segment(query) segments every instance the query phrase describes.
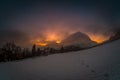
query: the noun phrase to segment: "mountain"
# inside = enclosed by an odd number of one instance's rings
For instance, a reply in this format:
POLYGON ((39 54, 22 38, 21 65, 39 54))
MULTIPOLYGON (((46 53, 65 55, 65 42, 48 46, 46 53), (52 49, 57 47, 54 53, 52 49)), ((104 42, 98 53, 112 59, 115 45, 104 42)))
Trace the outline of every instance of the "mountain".
POLYGON ((83 48, 90 47, 97 45, 98 44, 90 40, 90 39, 86 34, 79 32, 75 32, 77 33, 74 33, 67 37, 67 38, 63 40, 61 44, 64 46, 72 46, 70 45, 74 46, 78 46, 83 48))

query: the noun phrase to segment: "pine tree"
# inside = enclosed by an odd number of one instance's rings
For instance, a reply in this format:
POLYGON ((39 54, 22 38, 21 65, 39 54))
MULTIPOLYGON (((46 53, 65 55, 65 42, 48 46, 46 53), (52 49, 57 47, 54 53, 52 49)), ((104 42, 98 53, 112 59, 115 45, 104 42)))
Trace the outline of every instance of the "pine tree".
POLYGON ((65 50, 63 46, 62 46, 60 50, 60 51, 62 54, 65 50))
POLYGON ((35 56, 36 52, 36 45, 34 44, 32 48, 32 55, 35 56))
POLYGON ((37 54, 38 56, 41 55, 41 51, 39 47, 37 50, 37 54))

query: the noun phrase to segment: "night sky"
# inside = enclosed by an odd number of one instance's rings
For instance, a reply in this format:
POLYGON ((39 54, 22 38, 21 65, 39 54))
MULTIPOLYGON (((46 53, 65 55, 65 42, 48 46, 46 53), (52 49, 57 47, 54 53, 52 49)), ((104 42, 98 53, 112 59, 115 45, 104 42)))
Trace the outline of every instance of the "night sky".
POLYGON ((33 0, 0 0, 0 45, 1 45, 4 43, 11 41, 13 41, 17 43, 22 46, 28 46, 32 44, 32 42, 39 38, 43 38, 42 39, 46 38, 46 36, 53 34, 59 35, 61 39, 73 32, 80 31, 88 34, 103 33, 105 36, 104 32, 108 32, 109 31, 115 27, 119 27, 120 26, 119 21, 120 23, 120 1, 118 0, 82 0, 84 1, 78 0, 41 0, 37 1, 33 0))

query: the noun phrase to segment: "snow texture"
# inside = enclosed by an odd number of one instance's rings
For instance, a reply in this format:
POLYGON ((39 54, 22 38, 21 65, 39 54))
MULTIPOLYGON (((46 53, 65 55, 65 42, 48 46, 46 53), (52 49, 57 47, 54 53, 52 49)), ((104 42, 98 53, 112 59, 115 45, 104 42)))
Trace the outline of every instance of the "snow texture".
POLYGON ((43 57, 39 57, 35 58, 27 59, 20 61, 12 62, 0 63, 0 80, 120 80, 120 40, 119 40, 103 45, 93 48, 86 50, 74 52, 64 53, 51 55, 43 57))

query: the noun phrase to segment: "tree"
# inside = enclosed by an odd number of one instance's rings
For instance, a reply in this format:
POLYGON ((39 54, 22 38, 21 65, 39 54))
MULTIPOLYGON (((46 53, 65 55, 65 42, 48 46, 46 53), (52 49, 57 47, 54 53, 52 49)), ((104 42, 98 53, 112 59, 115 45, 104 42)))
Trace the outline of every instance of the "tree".
POLYGON ((32 48, 32 55, 35 56, 36 52, 36 45, 34 44, 32 48))
POLYGON ((63 46, 62 47, 61 45, 60 51, 62 54, 65 50, 63 46))
POLYGON ((41 55, 41 51, 39 47, 37 50, 37 54, 38 56, 41 55))
POLYGON ((50 55, 50 49, 51 51, 50 47, 46 47, 45 49, 44 47, 44 52, 45 52, 44 54, 46 57, 49 53, 50 55))
POLYGON ((14 60, 15 59, 15 55, 17 52, 16 53, 17 46, 13 43, 7 43, 3 46, 2 50, 4 53, 4 59, 9 60, 7 61, 11 60, 14 60))

